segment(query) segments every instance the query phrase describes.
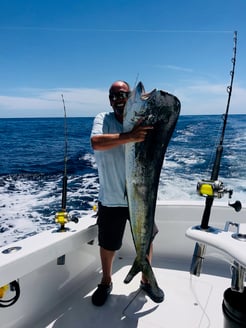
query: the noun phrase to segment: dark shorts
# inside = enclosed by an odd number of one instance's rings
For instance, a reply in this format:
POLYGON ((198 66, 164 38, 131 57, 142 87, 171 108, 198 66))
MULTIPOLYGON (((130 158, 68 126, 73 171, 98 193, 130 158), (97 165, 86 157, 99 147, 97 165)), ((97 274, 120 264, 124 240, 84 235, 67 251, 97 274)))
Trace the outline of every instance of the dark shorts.
MULTIPOLYGON (((108 250, 115 251, 120 249, 122 245, 122 241, 124 233, 127 220, 130 220, 128 207, 108 207, 104 206, 99 203, 98 206, 98 217, 97 221, 98 227, 98 238, 99 246, 103 247, 103 248, 108 250)), ((158 230, 154 223, 153 236, 153 240, 158 230)))

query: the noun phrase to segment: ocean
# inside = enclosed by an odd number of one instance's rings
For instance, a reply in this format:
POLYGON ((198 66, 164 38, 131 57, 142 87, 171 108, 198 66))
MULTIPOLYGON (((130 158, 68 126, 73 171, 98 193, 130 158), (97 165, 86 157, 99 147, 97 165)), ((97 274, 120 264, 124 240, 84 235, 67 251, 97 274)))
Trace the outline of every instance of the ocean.
MULTIPOLYGON (((64 169, 65 142, 63 118, 19 118, 17 119, 0 119, 0 244, 2 246, 26 237, 55 227, 55 213, 61 209, 62 189, 62 181, 64 169)), ((180 116, 180 117, 166 154, 160 179, 158 196, 158 200, 204 200, 196 191, 197 182, 202 179, 210 179, 217 146, 220 139, 224 117, 220 115, 180 116)), ((96 165, 90 143, 90 135, 93 119, 88 117, 72 118, 68 117, 66 122, 67 132, 67 173, 68 177, 67 194, 67 210, 72 217, 76 217, 82 220, 84 215, 96 204, 99 185, 96 165)), ((246 198, 246 115, 229 115, 226 127, 219 178, 227 189, 233 189, 232 201, 240 200, 244 206, 246 198)), ((223 201, 228 201, 228 195, 224 195, 223 201)))

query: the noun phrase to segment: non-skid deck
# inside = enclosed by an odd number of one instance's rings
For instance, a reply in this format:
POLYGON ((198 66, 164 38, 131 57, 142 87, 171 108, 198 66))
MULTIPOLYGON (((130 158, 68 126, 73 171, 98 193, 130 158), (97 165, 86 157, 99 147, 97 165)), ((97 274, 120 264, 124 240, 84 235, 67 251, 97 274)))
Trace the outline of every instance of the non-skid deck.
POLYGON ((69 327, 73 328, 84 327, 86 328, 95 327, 119 328, 124 327, 131 328, 140 327, 145 328, 154 327, 162 327, 203 328, 207 327, 214 328, 223 327, 222 303, 224 290, 228 288, 230 284, 229 279, 214 276, 202 275, 199 278, 191 276, 188 272, 158 268, 154 268, 154 270, 158 283, 165 293, 165 299, 163 303, 157 304, 152 301, 139 288, 140 275, 135 277, 132 282, 126 285, 123 281, 131 266, 127 265, 117 271, 113 276, 113 291, 105 305, 101 307, 95 307, 91 302, 91 296, 95 289, 99 279, 99 275, 92 276, 90 282, 80 289, 57 308, 55 318, 53 311, 52 317, 47 316, 45 322, 41 323, 36 327, 56 328, 54 327, 62 328, 69 327))

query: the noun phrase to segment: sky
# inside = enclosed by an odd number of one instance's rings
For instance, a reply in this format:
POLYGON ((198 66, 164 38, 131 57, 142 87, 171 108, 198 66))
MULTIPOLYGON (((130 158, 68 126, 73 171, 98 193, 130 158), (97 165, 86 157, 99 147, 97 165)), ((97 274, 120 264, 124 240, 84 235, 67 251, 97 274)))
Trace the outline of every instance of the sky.
POLYGON ((147 92, 157 88, 176 95, 181 102, 181 115, 212 114, 224 114, 228 97, 227 87, 230 83, 234 42, 234 31, 237 31, 237 52, 235 72, 230 107, 230 114, 246 114, 246 0, 193 0, 189 1, 161 0, 116 0, 0 0, 0 118, 37 117, 63 117, 62 94, 65 101, 67 116, 74 117, 94 116, 99 112, 112 110, 108 100, 108 89, 115 80, 126 80, 133 89, 138 81, 142 81, 147 92))

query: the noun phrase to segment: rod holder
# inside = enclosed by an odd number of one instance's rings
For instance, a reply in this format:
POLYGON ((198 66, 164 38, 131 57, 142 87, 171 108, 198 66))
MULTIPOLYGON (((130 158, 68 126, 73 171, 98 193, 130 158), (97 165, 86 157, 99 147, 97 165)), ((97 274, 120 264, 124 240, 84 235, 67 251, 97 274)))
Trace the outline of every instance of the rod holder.
POLYGON ((245 269, 245 268, 238 263, 239 262, 234 261, 232 266, 231 269, 232 273, 231 288, 234 291, 242 293, 244 290, 245 269))
POLYGON ((190 268, 190 272, 191 274, 199 277, 202 269, 202 266, 206 249, 206 245, 201 243, 196 242, 193 255, 191 264, 190 268))

